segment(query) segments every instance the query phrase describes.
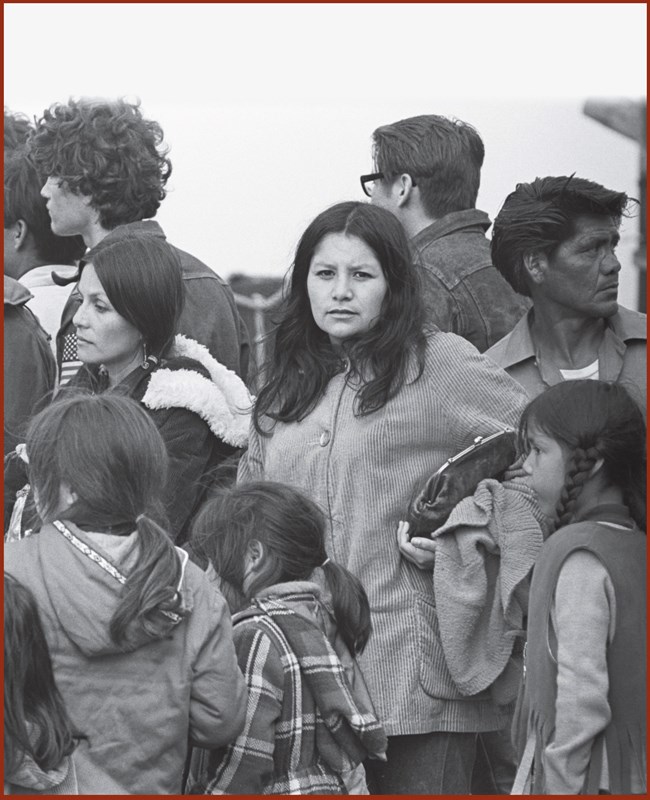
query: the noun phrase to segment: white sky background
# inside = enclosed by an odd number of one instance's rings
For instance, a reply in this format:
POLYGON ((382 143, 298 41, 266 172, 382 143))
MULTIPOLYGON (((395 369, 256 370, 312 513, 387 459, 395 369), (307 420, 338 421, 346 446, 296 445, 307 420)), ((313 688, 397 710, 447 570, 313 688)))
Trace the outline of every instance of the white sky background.
MULTIPOLYGON (((478 206, 493 217, 517 182, 545 175, 574 173, 638 197, 639 146, 582 114, 585 99, 597 97, 646 97, 646 4, 136 4, 4 4, 5 105, 11 110, 40 115, 46 106, 73 96, 140 97, 145 115, 161 122, 174 166, 167 196, 156 217, 173 243, 192 252, 226 278, 235 273, 282 275, 290 265, 296 242, 309 221, 329 204, 348 199, 363 199, 358 174, 372 171, 371 134, 377 126, 416 114, 435 113, 463 118, 477 127, 487 147, 478 206)), ((620 298, 623 305, 636 306, 637 274, 631 259, 638 240, 638 218, 623 221, 620 255, 623 263, 620 298)))

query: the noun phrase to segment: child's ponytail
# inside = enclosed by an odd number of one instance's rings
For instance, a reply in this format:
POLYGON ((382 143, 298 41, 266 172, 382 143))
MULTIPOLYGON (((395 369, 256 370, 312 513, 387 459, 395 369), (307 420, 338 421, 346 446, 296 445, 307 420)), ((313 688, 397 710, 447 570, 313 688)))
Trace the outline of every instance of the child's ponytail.
POLYGON ((358 655, 364 650, 372 630, 369 602, 365 591, 359 579, 342 566, 327 558, 322 566, 331 594, 333 609, 338 629, 347 647, 353 655, 358 655))
POLYGON ((362 652, 371 633, 369 601, 361 582, 346 569, 330 560, 325 549, 325 517, 320 508, 301 492, 288 485, 270 481, 255 481, 223 490, 206 504, 194 523, 191 540, 193 550, 202 557, 208 559, 221 579, 235 591, 246 595, 249 599, 262 589, 280 582, 308 580, 318 568, 322 567, 331 594, 334 614, 339 631, 348 649, 354 654, 362 652), (265 555, 263 567, 244 585, 244 564, 248 547, 253 540, 261 544, 265 555))
POLYGON ((128 637, 128 629, 134 622, 138 623, 145 632, 155 634, 160 623, 159 614, 161 608, 173 612, 178 604, 177 590, 180 576, 181 566, 180 559, 172 542, 168 535, 155 521, 145 514, 140 514, 136 519, 139 553, 135 568, 129 575, 119 604, 111 620, 109 629, 112 640, 119 645, 125 643, 128 637), (153 622, 152 615, 157 617, 157 626, 153 622))

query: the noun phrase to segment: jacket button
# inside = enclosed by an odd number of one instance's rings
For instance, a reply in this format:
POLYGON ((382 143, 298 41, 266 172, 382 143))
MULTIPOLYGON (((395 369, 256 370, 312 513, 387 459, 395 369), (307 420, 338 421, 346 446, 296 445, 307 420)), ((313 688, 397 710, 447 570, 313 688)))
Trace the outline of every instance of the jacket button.
POLYGON ((330 441, 331 437, 331 435, 329 431, 325 431, 321 434, 319 442, 321 447, 324 447, 328 445, 330 441))

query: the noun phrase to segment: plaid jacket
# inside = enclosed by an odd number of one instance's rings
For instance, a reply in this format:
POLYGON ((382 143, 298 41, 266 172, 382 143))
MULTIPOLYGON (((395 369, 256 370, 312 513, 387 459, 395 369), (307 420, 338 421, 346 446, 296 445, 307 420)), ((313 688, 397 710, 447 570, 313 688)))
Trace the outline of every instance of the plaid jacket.
POLYGON ((369 756, 383 757, 386 747, 386 736, 376 716, 368 695, 351 686, 345 667, 313 613, 314 609, 327 613, 318 599, 318 588, 315 584, 291 583, 275 585, 272 596, 256 597, 251 608, 234 617, 234 636, 240 667, 245 677, 249 692, 244 731, 231 745, 218 751, 194 753, 188 793, 225 794, 347 794, 343 775, 369 756))

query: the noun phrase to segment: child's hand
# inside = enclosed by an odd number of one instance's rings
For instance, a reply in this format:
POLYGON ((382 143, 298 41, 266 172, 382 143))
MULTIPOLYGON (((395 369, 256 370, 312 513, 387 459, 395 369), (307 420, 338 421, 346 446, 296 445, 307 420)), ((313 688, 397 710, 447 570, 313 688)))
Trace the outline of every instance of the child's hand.
POLYGON ((527 476, 527 473, 523 470, 522 466, 526 458, 525 454, 521 454, 516 460, 506 471, 503 478, 503 481, 510 481, 523 478, 527 476))
POLYGON ((402 555, 408 560, 420 569, 425 570, 432 569, 435 561, 435 555, 436 541, 425 537, 416 537, 409 541, 408 537, 409 523, 405 521, 400 521, 398 525, 397 534, 398 547, 402 555))

